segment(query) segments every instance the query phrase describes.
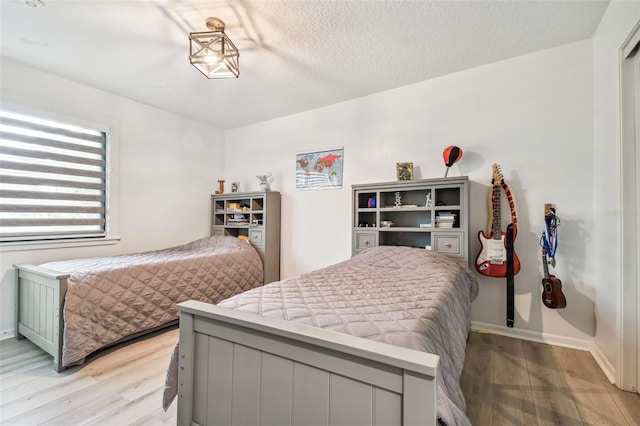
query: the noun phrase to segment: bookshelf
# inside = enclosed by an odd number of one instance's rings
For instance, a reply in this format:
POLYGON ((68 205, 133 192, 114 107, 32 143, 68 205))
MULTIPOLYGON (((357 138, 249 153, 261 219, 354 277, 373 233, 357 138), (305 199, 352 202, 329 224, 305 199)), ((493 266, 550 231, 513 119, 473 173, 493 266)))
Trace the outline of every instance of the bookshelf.
POLYGON ((246 238, 257 250, 263 262, 264 268, 264 284, 280 280, 280 228, 281 206, 281 194, 276 191, 262 192, 232 193, 212 195, 212 220, 211 235, 227 235, 246 238))
POLYGON ((381 245, 395 245, 425 248, 468 260, 469 216, 469 184, 468 177, 451 177, 453 178, 431 179, 353 185, 353 226, 352 249, 353 254, 370 247, 381 245))

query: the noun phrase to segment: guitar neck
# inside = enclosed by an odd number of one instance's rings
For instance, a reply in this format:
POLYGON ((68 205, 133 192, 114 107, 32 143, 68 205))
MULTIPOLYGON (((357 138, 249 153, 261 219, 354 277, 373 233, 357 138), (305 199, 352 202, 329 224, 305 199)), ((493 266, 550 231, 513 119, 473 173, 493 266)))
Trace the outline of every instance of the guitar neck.
POLYGON ((504 180, 503 180, 501 185, 504 191, 508 201, 510 209, 511 217, 511 221, 515 226, 517 223, 517 216, 515 202, 509 187, 504 180))
POLYGON ((494 239, 499 240, 501 239, 502 230, 501 227, 501 185, 498 183, 494 183, 492 189, 492 210, 493 214, 492 221, 492 235, 494 239))
POLYGON ((544 274, 545 278, 548 279, 550 274, 549 273, 547 258, 546 253, 543 248, 542 253, 543 266, 544 274))

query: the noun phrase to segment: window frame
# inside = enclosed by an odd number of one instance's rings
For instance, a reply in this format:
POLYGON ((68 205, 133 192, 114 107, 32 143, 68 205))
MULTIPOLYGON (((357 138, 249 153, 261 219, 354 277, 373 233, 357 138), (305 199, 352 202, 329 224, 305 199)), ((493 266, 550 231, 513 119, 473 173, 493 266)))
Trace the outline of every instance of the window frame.
POLYGON ((55 113, 42 109, 29 107, 16 103, 2 100, 1 105, 3 109, 19 114, 29 115, 47 120, 51 120, 104 132, 106 136, 105 205, 105 235, 101 237, 87 237, 67 238, 63 237, 17 241, 0 242, 0 253, 5 252, 44 249, 65 248, 116 244, 120 241, 119 230, 119 203, 118 190, 119 186, 117 161, 119 148, 118 127, 113 120, 86 116, 78 111, 55 113))

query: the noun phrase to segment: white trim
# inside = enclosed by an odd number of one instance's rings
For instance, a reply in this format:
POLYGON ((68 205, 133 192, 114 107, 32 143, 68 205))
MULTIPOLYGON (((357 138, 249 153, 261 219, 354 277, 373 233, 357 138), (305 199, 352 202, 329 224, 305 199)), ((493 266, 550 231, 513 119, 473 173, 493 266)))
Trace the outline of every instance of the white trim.
POLYGON ((638 302, 637 293, 640 289, 638 285, 639 273, 637 261, 639 253, 638 248, 638 206, 640 191, 637 181, 637 175, 640 171, 638 167, 636 150, 640 148, 640 142, 636 134, 638 125, 636 92, 640 83, 636 78, 634 65, 638 60, 637 44, 640 40, 640 22, 638 22, 619 50, 619 70, 620 148, 621 211, 624 213, 621 218, 621 257, 620 262, 621 280, 618 292, 618 316, 617 321, 618 343, 615 373, 615 385, 624 390, 638 392, 640 376, 638 361, 638 302))
POLYGON ((472 321, 472 330, 484 331, 495 334, 519 339, 575 349, 587 351, 591 351, 593 344, 593 339, 585 339, 573 338, 565 336, 507 327, 483 322, 472 321))
POLYGON ((5 340, 16 337, 15 336, 15 328, 9 328, 11 329, 0 330, 0 341, 5 340))
POLYGON ((57 113, 52 112, 52 111, 29 107, 20 103, 16 103, 11 101, 6 101, 3 99, 1 103, 3 109, 15 113, 31 116, 63 123, 76 126, 87 129, 95 130, 103 132, 107 134, 111 133, 111 127, 107 124, 81 118, 76 116, 57 113))
POLYGON ((594 359, 609 381, 610 383, 615 384, 616 382, 616 372, 614 367, 609 361, 605 355, 597 345, 593 344, 591 351, 590 351, 594 359))
POLYGON ((635 50, 640 43, 640 20, 635 26, 628 37, 623 43, 621 50, 622 58, 623 60, 628 58, 635 50))
POLYGON ((506 327, 487 323, 472 321, 472 330, 475 331, 490 333, 514 338, 557 346, 586 351, 590 352, 596 362, 612 385, 616 383, 615 377, 616 377, 614 366, 610 363, 597 345, 595 345, 592 339, 583 339, 571 338, 564 336, 506 327))
POLYGON ((34 241, 29 241, 14 243, 8 242, 0 244, 0 253, 5 252, 27 251, 47 249, 82 247, 109 245, 117 244, 122 239, 118 236, 107 238, 94 238, 63 240, 52 240, 48 241, 44 240, 34 241))
POLYGON ((78 126, 98 130, 107 133, 107 171, 106 194, 107 200, 106 209, 106 237, 99 240, 94 239, 81 240, 53 240, 49 243, 45 240, 35 241, 33 243, 25 242, 16 243, 8 242, 0 244, 0 252, 56 248, 68 248, 72 247, 116 244, 120 241, 119 232, 119 213, 119 179, 120 149, 119 121, 111 118, 99 117, 75 108, 71 110, 66 109, 61 113, 51 111, 62 109, 56 106, 47 106, 39 105, 36 101, 3 89, 0 95, 0 105, 15 112, 25 114, 38 116, 42 118, 59 121, 78 126))

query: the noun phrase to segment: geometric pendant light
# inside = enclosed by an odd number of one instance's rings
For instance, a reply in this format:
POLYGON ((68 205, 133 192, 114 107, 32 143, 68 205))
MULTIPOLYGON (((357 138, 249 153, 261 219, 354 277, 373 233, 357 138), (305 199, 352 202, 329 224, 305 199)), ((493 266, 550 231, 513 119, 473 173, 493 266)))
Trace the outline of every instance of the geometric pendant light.
POLYGON ((190 63, 209 79, 220 78, 237 78, 239 75, 239 51, 224 31, 225 25, 222 20, 215 18, 208 18, 206 24, 210 31, 204 32, 194 32, 189 34, 190 46, 190 63))

